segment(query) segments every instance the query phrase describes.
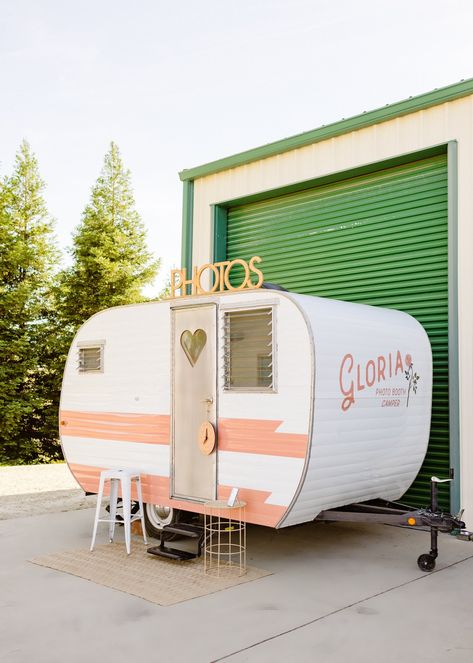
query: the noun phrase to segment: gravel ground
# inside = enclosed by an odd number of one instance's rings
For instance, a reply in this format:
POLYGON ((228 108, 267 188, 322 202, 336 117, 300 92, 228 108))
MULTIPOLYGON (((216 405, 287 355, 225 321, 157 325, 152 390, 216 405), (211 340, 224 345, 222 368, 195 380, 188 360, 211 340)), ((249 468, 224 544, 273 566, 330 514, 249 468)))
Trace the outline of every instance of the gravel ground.
POLYGON ((64 511, 89 508, 95 505, 96 500, 95 496, 86 497, 72 475, 66 463, 48 465, 12 466, 0 467, 0 520, 64 511))
POLYGON ((8 466, 0 466, 0 496, 9 495, 18 495, 27 493, 50 492, 50 491, 79 489, 79 486, 69 469, 67 463, 56 463, 56 464, 8 466))

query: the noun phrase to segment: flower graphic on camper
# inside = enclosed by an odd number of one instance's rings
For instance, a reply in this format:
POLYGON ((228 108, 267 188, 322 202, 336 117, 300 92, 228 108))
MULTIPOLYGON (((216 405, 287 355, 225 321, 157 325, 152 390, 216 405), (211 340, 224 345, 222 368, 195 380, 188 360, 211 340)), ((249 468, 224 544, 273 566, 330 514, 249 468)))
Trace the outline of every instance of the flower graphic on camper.
POLYGON ((413 366, 412 358, 410 354, 406 354, 405 361, 407 368, 405 372, 405 376, 408 381, 408 392, 407 396, 406 407, 410 406, 409 405, 409 401, 411 389, 415 394, 417 391, 417 387, 420 376, 414 371, 413 366))

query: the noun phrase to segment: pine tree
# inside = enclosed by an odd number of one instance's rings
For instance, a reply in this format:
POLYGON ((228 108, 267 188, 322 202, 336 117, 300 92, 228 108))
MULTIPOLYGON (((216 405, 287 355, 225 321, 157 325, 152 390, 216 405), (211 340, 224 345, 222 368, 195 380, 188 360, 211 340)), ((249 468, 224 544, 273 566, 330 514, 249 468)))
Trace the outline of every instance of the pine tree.
POLYGON ((75 328, 96 312, 107 307, 143 301, 142 288, 153 281, 159 268, 159 260, 154 260, 147 249, 145 228, 135 208, 129 172, 124 167, 117 145, 112 142, 106 155, 101 173, 92 189, 90 202, 85 208, 81 222, 74 236, 72 254, 74 261, 72 267, 62 274, 61 313, 66 323, 75 328))
MULTIPOLYGON (((35 426, 32 421, 41 419, 41 412, 50 409, 51 401, 39 386, 48 369, 42 355, 49 322, 51 277, 58 257, 53 238, 53 222, 48 213, 43 196, 45 185, 39 174, 38 163, 28 144, 25 140, 21 145, 17 154, 13 174, 2 181, 0 187, 0 462, 29 462, 50 457, 49 451, 43 448, 40 440, 34 434, 35 426)), ((52 439, 53 457, 59 448, 56 441, 52 439)))

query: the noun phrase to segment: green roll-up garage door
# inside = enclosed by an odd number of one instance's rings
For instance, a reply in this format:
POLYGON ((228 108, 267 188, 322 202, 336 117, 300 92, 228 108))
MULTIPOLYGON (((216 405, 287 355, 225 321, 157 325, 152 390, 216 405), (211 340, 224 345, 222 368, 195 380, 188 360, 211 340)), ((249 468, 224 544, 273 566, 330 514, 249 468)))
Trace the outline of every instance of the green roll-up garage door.
MULTIPOLYGON (((403 500, 421 507, 429 503, 430 478, 433 474, 444 477, 449 473, 448 343, 448 232, 447 209, 447 160, 443 155, 332 184, 229 208, 227 224, 227 258, 248 258, 260 254, 266 281, 278 284, 292 291, 403 310, 417 318, 425 328, 432 344, 434 363, 433 407, 431 433, 428 453, 418 477, 403 500)), ((448 488, 443 488, 441 496, 442 508, 449 508, 448 488)))

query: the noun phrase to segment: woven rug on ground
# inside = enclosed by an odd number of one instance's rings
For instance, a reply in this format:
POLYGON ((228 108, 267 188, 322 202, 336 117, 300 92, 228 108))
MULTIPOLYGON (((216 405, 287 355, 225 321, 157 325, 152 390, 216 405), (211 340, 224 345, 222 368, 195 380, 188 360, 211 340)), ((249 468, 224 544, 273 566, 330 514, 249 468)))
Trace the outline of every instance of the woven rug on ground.
POLYGON ((182 562, 159 558, 146 552, 146 545, 134 541, 130 557, 127 555, 123 543, 114 543, 97 546, 93 552, 86 550, 71 550, 47 555, 29 560, 32 563, 74 575, 107 587, 131 594, 160 605, 166 606, 209 594, 270 575, 271 572, 247 566, 247 573, 239 578, 237 574, 225 574, 219 577, 204 574, 202 558, 182 562))

